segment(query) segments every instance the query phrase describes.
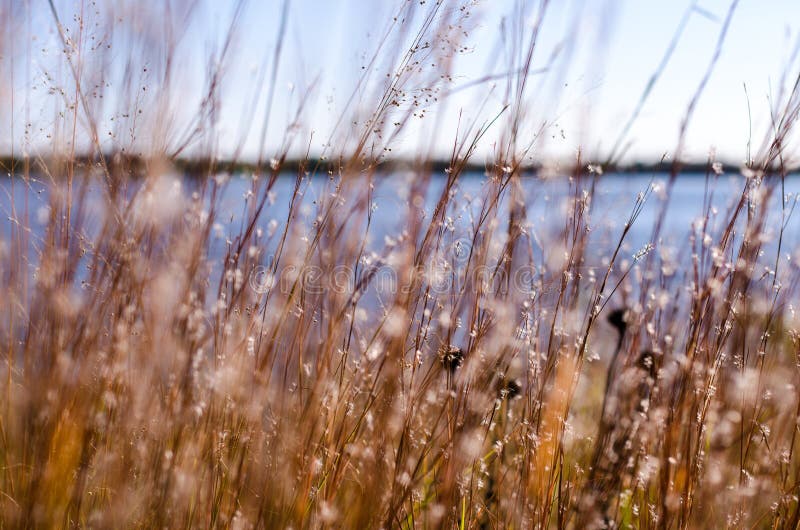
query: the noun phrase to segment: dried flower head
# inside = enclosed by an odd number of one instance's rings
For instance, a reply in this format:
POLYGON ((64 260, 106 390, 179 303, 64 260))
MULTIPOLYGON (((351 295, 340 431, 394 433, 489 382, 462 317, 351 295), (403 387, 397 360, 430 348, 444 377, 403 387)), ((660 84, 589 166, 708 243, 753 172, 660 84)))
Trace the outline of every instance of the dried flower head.
POLYGON ((459 347, 452 345, 447 345, 440 350, 439 357, 442 364, 446 371, 453 373, 460 367, 464 359, 464 351, 459 347))

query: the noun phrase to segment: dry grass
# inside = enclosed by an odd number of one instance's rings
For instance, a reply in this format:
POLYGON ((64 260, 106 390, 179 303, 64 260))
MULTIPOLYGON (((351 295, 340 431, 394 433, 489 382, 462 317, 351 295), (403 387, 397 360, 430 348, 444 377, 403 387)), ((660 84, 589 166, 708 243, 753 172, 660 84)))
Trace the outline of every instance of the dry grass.
MULTIPOLYGON (((426 97, 446 97, 450 64, 470 10, 437 3, 423 7, 403 2, 394 32, 411 47, 396 57, 381 47, 373 60, 387 62, 395 74, 382 84, 364 78, 352 99, 374 101, 369 118, 332 138, 326 170, 307 161, 292 175, 282 171, 294 129, 270 164, 260 155, 240 225, 227 235, 222 253, 209 251, 223 194, 231 181, 211 164, 190 192, 173 173, 174 158, 189 149, 215 161, 216 109, 240 9, 210 66, 195 121, 176 131, 166 124, 177 102, 168 90, 176 66, 168 61, 155 68, 156 95, 140 96, 132 73, 122 76, 129 88, 116 91, 119 109, 114 157, 106 157, 94 87, 108 53, 61 27, 70 81, 63 86, 64 116, 54 127, 62 149, 46 159, 27 158, 8 185, 26 187, 25 201, 12 201, 0 242, 0 343, 3 353, 0 411, 0 527, 461 528, 753 528, 797 528, 799 519, 800 458, 795 452, 800 409, 797 253, 781 237, 792 218, 793 199, 782 190, 786 175, 783 142, 794 125, 800 101, 793 88, 775 102, 775 127, 747 170, 739 199, 718 214, 711 203, 718 167, 709 159, 707 195, 684 248, 662 247, 663 218, 680 166, 675 164, 668 184, 644 189, 613 241, 598 247, 592 198, 601 175, 578 156, 568 180, 567 209, 555 230, 530 221, 524 200, 521 164, 534 146, 519 134, 536 31, 516 44, 505 110, 494 120, 462 126, 445 176, 434 175, 424 152, 401 187, 404 208, 375 211, 374 186, 383 179, 378 164, 426 97), (472 199, 473 216, 466 216, 459 182, 488 127, 502 129, 480 196, 472 199), (622 249, 647 200, 660 203, 649 246, 632 257, 622 249), (288 216, 267 227, 277 178, 296 178, 288 216), (37 228, 27 199, 43 181, 50 190, 44 228, 37 228), (377 215, 397 215, 403 230, 376 244, 370 239, 377 215), (146 153, 136 168, 121 152, 146 153), (422 53, 435 70, 416 68, 422 53), (422 199, 442 188, 427 211, 422 199)), ((133 57, 125 71, 136 72, 136 33, 99 8, 96 18, 75 18, 75 27, 90 36, 92 24, 122 32, 133 57)), ((264 93, 271 94, 275 74, 262 76, 264 93)))

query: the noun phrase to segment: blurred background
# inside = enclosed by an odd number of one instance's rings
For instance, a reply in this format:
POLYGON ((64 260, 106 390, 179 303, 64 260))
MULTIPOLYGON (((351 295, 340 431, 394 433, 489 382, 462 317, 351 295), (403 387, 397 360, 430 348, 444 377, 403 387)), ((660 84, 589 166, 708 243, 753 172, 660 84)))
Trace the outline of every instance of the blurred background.
MULTIPOLYGON (((760 143, 770 128, 782 93, 795 82, 800 4, 789 0, 741 0, 732 13, 730 0, 675 1, 569 0, 554 2, 502 0, 461 2, 449 1, 283 0, 251 1, 169 0, 164 2, 64 0, 4 0, 2 11, 0 106, 2 155, 46 155, 53 150, 91 150, 72 129, 91 127, 85 116, 65 114, 62 109, 89 104, 103 151, 164 152, 186 156, 215 152, 217 158, 253 161, 287 151, 290 158, 326 156, 331 142, 340 145, 367 121, 379 94, 398 71, 405 52, 414 42, 416 29, 430 17, 431 35, 447 33, 448 50, 425 50, 425 35, 409 64, 419 70, 398 98, 397 111, 415 107, 413 115, 396 133, 385 156, 448 159, 461 124, 490 121, 517 96, 509 89, 524 74, 527 84, 519 102, 525 109, 518 136, 534 143, 528 155, 532 160, 571 159, 580 146, 586 159, 655 163, 674 151, 686 111, 722 45, 688 127, 683 158, 704 163, 711 149, 729 164, 744 165, 750 146, 760 143), (520 72, 531 39, 535 39, 529 70, 520 72), (201 115, 206 133, 190 139, 201 115), (75 73, 88 102, 79 102, 75 73), (213 85, 213 109, 206 101, 213 85)), ((490 157, 496 128, 488 132, 476 154, 490 157)))

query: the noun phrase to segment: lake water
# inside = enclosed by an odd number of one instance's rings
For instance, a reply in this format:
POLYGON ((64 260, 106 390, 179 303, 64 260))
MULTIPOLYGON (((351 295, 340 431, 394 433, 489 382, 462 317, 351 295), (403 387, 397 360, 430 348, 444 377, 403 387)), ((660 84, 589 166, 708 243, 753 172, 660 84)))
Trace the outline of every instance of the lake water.
MULTIPOLYGON (((607 174, 598 178, 591 209, 592 238, 604 240, 606 249, 616 241, 635 204, 637 196, 652 186, 663 190, 669 179, 667 174, 607 174)), ((42 236, 51 186, 44 180, 36 179, 28 186, 20 179, 2 178, 0 182, 0 238, 6 240, 10 237, 12 223, 22 222, 26 203, 34 235, 42 236)), ((677 178, 668 201, 661 244, 686 247, 692 223, 701 216, 708 183, 703 175, 682 175, 677 178)), ((564 225, 566 201, 574 189, 566 178, 543 179, 531 177, 521 180, 531 231, 544 236, 564 225)), ((395 236, 403 230, 411 177, 400 174, 377 178, 374 194, 375 213, 370 235, 371 246, 382 247, 385 236, 395 236)), ((210 256, 224 252, 227 237, 239 232, 251 179, 234 175, 223 188, 217 224, 210 243, 210 256)), ((456 226, 466 229, 481 207, 481 201, 486 194, 486 177, 481 174, 466 174, 458 180, 453 208, 448 213, 456 226)), ((719 213, 712 220, 712 232, 722 229, 728 209, 740 195, 747 180, 740 175, 724 175, 709 180, 713 206, 719 213)), ((271 220, 281 226, 285 222, 295 184, 295 175, 286 174, 278 178, 269 202, 257 224, 267 231, 271 220)), ((625 251, 631 254, 650 241, 653 225, 662 208, 663 195, 656 191, 651 194, 626 240, 625 251)), ((329 179, 316 177, 302 181, 303 205, 299 210, 310 225, 316 213, 315 201, 332 190, 329 179)), ((88 230, 100 224, 102 217, 101 180, 90 182, 88 190, 88 230)), ((796 249, 800 240, 800 212, 788 220, 783 238, 783 249, 796 249)), ((444 177, 432 179, 425 198, 426 213, 431 213, 445 183, 444 177)), ((780 187, 778 183, 777 193, 771 205, 768 228, 776 237, 781 224, 780 187)), ((790 176, 785 181, 785 192, 791 204, 800 192, 800 176, 790 176)), ((203 184, 196 180, 183 179, 181 193, 188 196, 203 184)), ((501 220, 507 204, 501 206, 501 220)))

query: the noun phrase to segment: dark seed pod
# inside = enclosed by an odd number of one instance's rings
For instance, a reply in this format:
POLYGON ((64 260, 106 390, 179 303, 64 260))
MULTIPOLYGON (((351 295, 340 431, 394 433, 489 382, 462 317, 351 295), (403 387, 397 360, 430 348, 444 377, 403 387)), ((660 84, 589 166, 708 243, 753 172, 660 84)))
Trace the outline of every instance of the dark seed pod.
POLYGON ((521 392, 521 386, 517 380, 511 379, 504 379, 500 381, 499 391, 499 395, 500 399, 506 398, 510 400, 520 396, 521 392))
POLYGON ((464 359, 464 353, 462 349, 456 346, 450 345, 441 349, 439 356, 443 366, 448 372, 453 373, 462 363, 464 359))
POLYGON ((637 367, 647 372, 649 376, 655 378, 656 374, 655 361, 654 355, 650 350, 646 350, 642 352, 637 360, 637 367))
POLYGON ((627 327, 627 323, 626 323, 624 318, 625 314, 625 309, 618 309, 613 311, 608 315, 607 320, 611 326, 612 326, 617 330, 620 335, 624 334, 627 327))
POLYGON ((639 401, 637 405, 636 410, 640 412, 647 412, 653 387, 655 383, 657 373, 656 372, 655 359, 654 355, 651 351, 645 350, 639 356, 636 362, 637 369, 643 372, 644 377, 638 386, 638 397, 639 401))

